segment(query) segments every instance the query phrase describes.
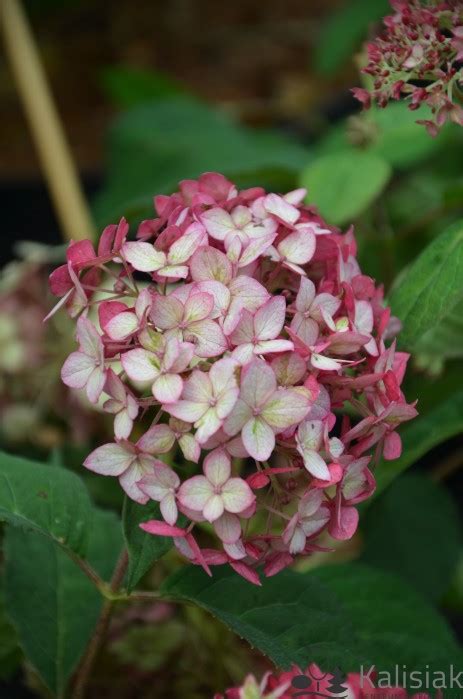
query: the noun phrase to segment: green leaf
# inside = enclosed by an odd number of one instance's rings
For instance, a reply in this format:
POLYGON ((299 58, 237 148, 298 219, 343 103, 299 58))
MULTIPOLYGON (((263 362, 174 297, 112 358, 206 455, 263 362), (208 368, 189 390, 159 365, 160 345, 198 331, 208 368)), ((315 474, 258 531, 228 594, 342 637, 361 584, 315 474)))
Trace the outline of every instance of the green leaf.
POLYGON ((283 177, 285 185, 295 183, 297 173, 307 161, 308 151, 286 137, 275 132, 253 130, 236 124, 226 114, 186 97, 177 97, 143 105, 128 111, 117 119, 110 131, 108 185, 95 202, 95 213, 99 222, 106 223, 123 215, 131 218, 152 215, 152 199, 155 194, 173 192, 181 179, 194 178, 207 171, 218 171, 233 179, 238 178, 238 183, 263 184, 259 179, 277 181, 283 177))
MULTIPOLYGON (((446 147, 456 147, 454 140, 455 132, 451 125, 447 124, 440 133, 438 138, 430 138, 425 129, 415 121, 419 118, 432 118, 432 111, 424 105, 419 114, 409 110, 405 102, 389 103, 387 110, 373 107, 369 110, 355 115, 332 127, 317 146, 317 153, 323 155, 353 148, 379 156, 395 168, 402 169, 411 167, 446 147)), ((418 171, 412 177, 430 176, 428 171, 418 171)), ((459 196, 456 191, 454 197, 459 196)))
POLYGON ((408 349, 415 350, 422 338, 448 316, 463 298, 463 222, 458 222, 434 240, 402 275, 398 283, 393 289, 389 299, 393 313, 399 317, 403 325, 399 338, 401 345, 408 349))
POLYGON ((406 102, 390 103, 387 109, 376 108, 373 112, 366 112, 364 116, 365 120, 375 125, 376 135, 370 149, 374 153, 384 158, 393 166, 399 168, 409 167, 419 162, 439 150, 445 142, 448 129, 440 133, 438 138, 431 138, 422 125, 416 123, 417 119, 429 119, 433 116, 430 108, 423 106, 419 113, 409 110, 406 102))
MULTIPOLYGON (((92 635, 102 607, 102 597, 92 583, 59 546, 43 536, 10 527, 6 530, 5 540, 6 578, 5 593, 8 613, 18 633, 21 645, 27 657, 52 692, 59 697, 63 697, 67 683, 92 635)), ((113 570, 122 546, 119 521, 110 513, 96 512, 93 533, 89 543, 88 557, 91 564, 103 577, 108 578, 113 570)))
POLYGON ((449 626, 433 606, 404 581, 396 576, 358 563, 320 568, 312 573, 340 598, 346 612, 353 621, 356 639, 351 642, 365 658, 372 659, 379 669, 388 668, 395 669, 397 664, 404 664, 409 669, 424 672, 429 664, 429 670, 448 671, 450 663, 461 668, 463 661, 461 650, 449 626))
POLYGON ((136 69, 125 66, 111 66, 106 68, 101 72, 100 81, 104 90, 109 97, 118 107, 129 108, 146 101, 179 95, 187 90, 179 83, 163 73, 136 69))
POLYGON ((322 156, 314 161, 301 174, 301 184, 308 189, 308 200, 319 208, 320 212, 330 223, 339 224, 347 223, 363 212, 383 190, 391 175, 391 169, 388 163, 380 157, 371 153, 350 149, 322 156))
POLYGON ((378 496, 397 476, 413 464, 431 449, 463 431, 463 390, 453 394, 443 402, 437 404, 436 407, 403 426, 400 431, 403 445, 402 456, 393 462, 382 462, 376 472, 377 487, 374 498, 378 496))
POLYGON ((153 519, 161 519, 158 503, 151 501, 143 506, 126 497, 124 502, 123 513, 123 531, 129 557, 129 564, 127 578, 127 587, 130 592, 156 560, 160 558, 172 548, 172 537, 160 537, 151 535, 139 528, 140 523, 153 519))
POLYGON ((41 464, 0 452, 0 520, 30 530, 34 530, 48 537, 56 543, 80 555, 84 554, 87 547, 92 518, 91 505, 87 492, 81 480, 74 474, 68 470, 54 466, 41 464))
POLYGON ((22 655, 20 649, 16 633, 9 620, 6 613, 3 591, 3 578, 0 599, 0 679, 7 679, 14 673, 20 664, 22 655))
POLYGON ((303 667, 314 661, 327 671, 339 665, 344 670, 358 670, 361 664, 375 664, 381 669, 401 663, 407 664, 407 669, 418 669, 428 663, 444 663, 448 668, 449 659, 459 655, 458 647, 443 619, 404 582, 387 573, 356 564, 327 567, 303 574, 288 570, 264 581, 261 588, 254 587, 234 573, 223 569, 210 578, 197 567, 183 568, 166 581, 163 590, 164 594, 196 603, 221 620, 235 632, 272 659, 277 666, 288 668, 293 662, 303 667))
POLYGON ((426 369, 433 374, 437 374, 441 373, 444 367, 446 360, 451 359, 463 358, 463 301, 460 301, 446 316, 444 319, 419 339, 415 351, 415 361, 420 368, 426 369))
POLYGON ((365 0, 347 0, 337 12, 331 12, 317 40, 314 58, 315 67, 318 72, 324 75, 331 75, 339 69, 351 58, 353 53, 367 37, 368 30, 371 23, 378 21, 384 16, 392 12, 388 0, 374 0, 374 2, 365 2, 365 0))
POLYGON ((424 476, 408 474, 395 482, 368 510, 362 521, 365 547, 362 559, 377 568, 399 574, 406 579, 418 590, 431 599, 438 600, 447 589, 457 565, 461 544, 458 514, 454 502, 445 488, 424 476))

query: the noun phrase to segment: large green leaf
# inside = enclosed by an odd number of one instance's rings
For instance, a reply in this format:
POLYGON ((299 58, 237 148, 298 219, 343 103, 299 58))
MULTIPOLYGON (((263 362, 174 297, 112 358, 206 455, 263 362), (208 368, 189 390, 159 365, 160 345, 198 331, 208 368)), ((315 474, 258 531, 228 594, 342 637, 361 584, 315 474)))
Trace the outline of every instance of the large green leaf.
POLYGON ((153 194, 174 192, 180 180, 197 177, 204 171, 219 171, 242 184, 266 184, 265 179, 278 180, 281 174, 285 184, 295 184, 297 173, 309 159, 307 150, 286 137, 275 132, 253 130, 236 124, 226 114, 187 97, 177 97, 146 104, 130 110, 116 120, 110 132, 108 184, 95 203, 95 213, 100 223, 106 223, 125 213, 130 218, 151 215, 153 194))
POLYGON ((395 461, 387 462, 383 461, 375 474, 377 482, 376 497, 401 473, 412 465, 432 448, 463 431, 463 390, 453 394, 443 402, 437 403, 436 407, 403 426, 400 431, 403 444, 402 456, 395 461))
MULTIPOLYGON (((93 632, 101 610, 102 597, 95 587, 63 550, 49 539, 31 532, 26 532, 8 526, 5 537, 5 589, 7 610, 18 633, 21 645, 27 657, 52 692, 59 697, 64 696, 66 685, 80 658, 93 632)), ((109 578, 122 546, 120 524, 115 516, 104 512, 95 512, 94 527, 88 550, 89 561, 102 577, 109 578)))
POLYGON ((66 469, 30 461, 0 452, 0 520, 27 529, 36 531, 48 537, 55 542, 79 555, 85 554, 92 525, 92 515, 91 504, 86 490, 81 480, 74 474, 66 469))
POLYGON ((430 598, 438 600, 446 590, 456 569, 461 545, 459 518, 454 502, 445 488, 424 476, 408 474, 395 482, 368 510, 362 520, 365 548, 363 555, 364 561, 378 568, 399 574, 409 581, 417 589, 430 598))
POLYGON ((104 90, 111 100, 119 107, 128 108, 150 100, 168 97, 186 92, 186 88, 169 76, 163 73, 136 69, 125 66, 108 66, 101 72, 100 81, 104 90))
POLYGON ((448 673, 450 664, 460 669, 463 665, 462 652, 449 626, 433 606, 403 580, 392 574, 357 563, 334 566, 326 566, 312 573, 338 596, 346 612, 352 620, 354 631, 354 638, 351 643, 379 669, 394 668, 399 664, 406 665, 408 669, 424 672, 428 668, 448 673))
POLYGON ((371 123, 376 131, 370 150, 384 158, 394 167, 403 168, 414 165, 437 151, 448 141, 449 127, 439 134, 438 138, 431 138, 422 125, 416 123, 417 118, 424 119, 429 119, 433 116, 429 107, 423 106, 419 113, 409 110, 407 104, 403 102, 389 104, 387 109, 376 108, 373 112, 365 112, 364 117, 366 124, 371 123))
POLYGON ((123 512, 123 531, 129 557, 129 564, 127 576, 127 587, 130 592, 157 559, 162 557, 172 546, 172 538, 153 536, 139 528, 140 523, 153 519, 161 519, 158 503, 152 501, 143 506, 136 503, 129 498, 125 498, 123 512))
POLYGON ((6 613, 4 597, 4 583, 3 576, 1 580, 0 601, 0 679, 8 678, 13 674, 20 664, 22 655, 20 649, 16 633, 6 613))
MULTIPOLYGON (((409 110, 404 102, 390 104, 387 109, 374 108, 350 118, 331 128, 317 146, 317 154, 324 155, 354 148, 379 156, 395 168, 408 168, 427 158, 449 144, 451 135, 455 135, 455 131, 447 125, 435 140, 429 136, 424 128, 416 123, 417 113, 409 110)), ((432 117, 431 110, 423 106, 424 113, 420 117, 432 117)), ((412 174, 415 176, 429 175, 428 171, 420 172, 412 174)))
POLYGON ((352 148, 321 156, 315 160, 301 173, 301 184, 308 189, 308 200, 311 204, 315 204, 329 223, 340 224, 349 223, 369 206, 385 187, 391 175, 390 165, 382 158, 367 151, 360 151, 352 148))
POLYGON ((433 374, 437 374, 441 373, 444 367, 446 360, 463 358, 463 300, 458 302, 454 308, 435 326, 422 336, 418 341, 415 351, 415 360, 421 368, 425 368, 433 374))
POLYGON ((390 302, 394 314, 398 316, 402 322, 403 326, 400 336, 400 343, 406 348, 414 350, 419 344, 423 337, 441 323, 463 298, 463 222, 457 222, 426 247, 412 265, 405 271, 391 293, 390 302))
POLYGON ((404 582, 387 573, 356 564, 331 566, 304 574, 288 571, 266 580, 261 588, 254 587, 229 570, 221 570, 211 578, 195 566, 184 568, 168 579, 163 588, 165 594, 193 602, 206 609, 280 666, 287 667, 294 663, 304 667, 310 662, 316 662, 324 669, 331 670, 338 666, 345 670, 358 670, 361 664, 376 664, 380 669, 404 662, 409 670, 422 667, 427 663, 444 663, 447 668, 451 658, 459 657, 458 647, 444 621, 433 609, 404 582))
POLYGON ((319 38, 317 39, 314 59, 315 67, 321 74, 330 75, 340 68, 351 58, 353 53, 367 37, 368 29, 371 23, 379 20, 385 15, 390 14, 391 9, 388 0, 375 0, 371 2, 364 0, 347 0, 337 11, 329 13, 328 18, 319 38))

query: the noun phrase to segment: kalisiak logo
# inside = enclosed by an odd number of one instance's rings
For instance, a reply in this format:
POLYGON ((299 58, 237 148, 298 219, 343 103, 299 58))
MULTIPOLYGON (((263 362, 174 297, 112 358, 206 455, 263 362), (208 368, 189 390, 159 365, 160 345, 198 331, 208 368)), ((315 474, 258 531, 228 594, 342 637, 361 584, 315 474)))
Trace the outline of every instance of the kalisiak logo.
POLYGON ((292 687, 301 691, 296 692, 293 697, 303 697, 307 699, 317 696, 329 699, 333 699, 333 697, 340 699, 347 697, 348 690, 345 684, 346 677, 338 667, 332 673, 328 673, 317 675, 316 670, 313 666, 307 670, 308 674, 304 674, 298 675, 292 678, 291 683, 292 687), (325 680, 324 686, 321 692, 321 682, 325 680))

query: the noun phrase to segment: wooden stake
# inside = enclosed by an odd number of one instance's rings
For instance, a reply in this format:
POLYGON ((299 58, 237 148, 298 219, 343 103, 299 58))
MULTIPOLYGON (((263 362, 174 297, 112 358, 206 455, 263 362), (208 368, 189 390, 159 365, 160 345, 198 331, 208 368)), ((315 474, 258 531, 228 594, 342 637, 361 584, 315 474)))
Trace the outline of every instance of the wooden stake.
POLYGON ((0 20, 4 37, 5 50, 10 62, 16 83, 30 127, 64 239, 77 240, 94 237, 94 227, 65 136, 47 81, 28 21, 19 0, 0 0, 0 20))

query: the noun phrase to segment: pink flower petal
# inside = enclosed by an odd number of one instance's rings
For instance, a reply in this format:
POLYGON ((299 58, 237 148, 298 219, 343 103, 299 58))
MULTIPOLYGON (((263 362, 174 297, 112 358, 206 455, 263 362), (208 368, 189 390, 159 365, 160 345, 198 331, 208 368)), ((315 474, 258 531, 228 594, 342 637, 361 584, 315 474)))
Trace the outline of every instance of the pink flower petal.
POLYGON ((185 263, 192 256, 196 249, 207 242, 207 234, 204 226, 198 223, 193 223, 187 230, 184 235, 174 242, 169 251, 168 256, 168 260, 169 264, 177 265, 185 263))
POLYGON ((244 511, 254 503, 255 497, 251 489, 247 483, 240 478, 229 478, 229 479, 222 488, 221 493, 225 508, 228 512, 237 514, 244 511))
POLYGON ((77 322, 77 336, 81 351, 97 360, 101 358, 103 348, 101 338, 93 323, 82 315, 77 322))
POLYGON ((231 216, 224 209, 216 207, 208 210, 201 215, 201 221, 210 235, 215 239, 223 241, 230 232, 236 229, 236 227, 231 216))
POLYGON ((214 523, 214 529, 221 541, 226 544, 234 544, 241 538, 241 526, 239 518, 235 515, 228 512, 224 512, 214 523))
POLYGON ((168 374, 170 373, 161 375, 155 379, 152 389, 155 397, 160 403, 166 403, 164 404, 175 403, 180 398, 183 387, 183 380, 178 374, 168 374))
POLYGON ((160 502, 160 510, 163 517, 168 524, 174 525, 177 520, 178 516, 178 510, 176 502, 175 497, 172 493, 168 493, 160 502))
POLYGON ((165 424, 159 424, 151 427, 137 442, 137 447, 143 452, 150 454, 159 454, 169 452, 175 442, 175 434, 169 426, 165 424))
POLYGON ((183 398, 190 401, 194 401, 198 403, 203 403, 209 405, 210 401, 213 396, 211 381, 207 373, 199 370, 194 370, 185 384, 183 395, 183 398))
POLYGON ((176 403, 163 405, 163 409, 170 414, 175 417, 186 422, 194 423, 204 415, 208 407, 201 403, 197 403, 187 400, 181 400, 176 403))
POLYGON ((200 292, 191 295, 186 302, 184 312, 184 322, 188 324, 197 321, 201 321, 207 318, 212 312, 214 305, 214 299, 212 295, 204 292, 200 292))
POLYGON ((93 403, 97 403, 100 396, 104 388, 106 380, 106 376, 105 372, 104 367, 97 366, 93 370, 88 379, 86 386, 86 391, 89 401, 93 403))
POLYGON ((91 452, 84 462, 84 466, 90 470, 103 475, 120 476, 131 464, 135 458, 135 454, 126 450, 123 446, 115 443, 110 443, 101 446, 91 452))
POLYGON ((323 459, 316 451, 309 449, 303 449, 301 453, 304 461, 304 465, 308 472, 316 478, 326 481, 329 481, 331 477, 330 472, 325 461, 323 459))
POLYGON ((297 222, 300 216, 299 210, 280 196, 274 193, 266 195, 264 205, 267 212, 277 217, 282 222, 286 224, 293 225, 297 222))
POLYGON ((246 367, 242 370, 240 386, 240 398, 252 407, 261 407, 273 394, 277 387, 275 375, 271 367, 262 360, 256 358, 246 367))
POLYGON ((260 256, 264 254, 267 249, 271 246, 276 237, 276 233, 269 233, 271 234, 263 235, 250 241, 240 256, 238 266, 240 268, 245 267, 255 261, 260 256))
POLYGON ((215 521, 220 518, 224 511, 224 504, 221 496, 217 494, 213 494, 207 501, 203 509, 203 515, 207 521, 211 523, 215 521))
POLYGON ((182 303, 172 295, 166 296, 158 295, 154 297, 151 312, 151 317, 155 325, 162 330, 166 330, 178 327, 183 318, 183 313, 184 309, 182 303))
POLYGON ((195 354, 199 357, 207 358, 221 355, 228 347, 228 343, 222 330, 216 321, 206 319, 190 325, 186 334, 186 340, 195 340, 196 344, 195 354))
POLYGON ((166 263, 166 257, 165 252, 157 251, 151 243, 145 242, 126 242, 122 247, 122 256, 137 270, 143 272, 153 272, 162 268, 166 263))
POLYGON ((245 425, 242 431, 242 437, 244 445, 250 456, 259 461, 266 461, 270 456, 275 446, 275 439, 274 432, 268 424, 259 418, 251 418, 245 425))
POLYGON ((402 452, 402 443, 400 435, 395 431, 389 433, 386 437, 384 441, 383 456, 385 460, 394 460, 400 457, 402 452))
POLYGON ((287 236, 282 242, 278 244, 278 250, 281 256, 290 262, 300 265, 304 265, 310 261, 314 255, 316 244, 316 238, 312 230, 307 228, 296 231, 287 236))
POLYGON ((231 469, 231 462, 230 457, 224 450, 216 450, 208 455, 205 460, 203 466, 204 472, 207 478, 214 487, 216 487, 224 485, 230 477, 231 469))
POLYGON ((341 507, 340 510, 339 521, 335 513, 334 513, 328 529, 330 535, 337 540, 346 540, 351 539, 357 529, 359 517, 357 509, 354 507, 341 507))
POLYGON ((265 303, 256 313, 254 317, 254 321, 255 335, 260 341, 265 340, 270 340, 276 338, 280 333, 284 325, 286 308, 286 299, 282 296, 275 296, 265 303))
POLYGON ((307 414, 311 405, 310 394, 305 388, 296 388, 280 389, 266 402, 261 414, 267 423, 277 430, 282 430, 300 422, 307 414))
POLYGON ((186 534, 185 530, 179 527, 173 526, 161 521, 157 520, 150 520, 140 524, 139 527, 143 530, 151 534, 159 536, 163 536, 178 537, 183 538, 186 534))
POLYGON ((80 352, 73 352, 66 360, 61 370, 61 376, 63 383, 72 388, 84 388, 95 367, 94 360, 89 356, 80 352))
POLYGON ((159 361, 157 357, 154 353, 148 351, 140 348, 136 348, 121 355, 121 362, 124 370, 131 380, 144 382, 153 381, 159 375, 160 371, 159 361))
POLYGON ((191 276, 193 280, 198 282, 212 280, 228 285, 232 279, 232 267, 230 262, 225 254, 215 248, 209 247, 200 247, 193 255, 190 261, 190 266, 191 276))
POLYGON ((137 330, 138 326, 138 320, 134 312, 127 311, 116 315, 106 324, 105 331, 112 340, 122 340, 127 338, 137 330))
POLYGON ((214 495, 214 490, 212 485, 204 475, 198 475, 184 481, 181 486, 178 494, 179 502, 184 506, 190 509, 198 512, 202 512, 204 507, 209 499, 214 495))
POLYGON ((238 574, 249 582, 257 586, 261 586, 262 584, 260 581, 258 573, 246 564, 240 561, 230 561, 230 565, 238 574))
POLYGON ((231 412, 226 419, 224 423, 224 430, 227 435, 235 435, 242 430, 243 427, 252 416, 252 411, 248 404, 238 398, 231 412))

